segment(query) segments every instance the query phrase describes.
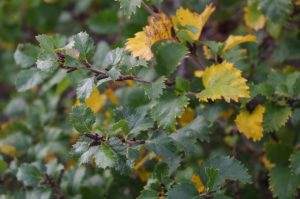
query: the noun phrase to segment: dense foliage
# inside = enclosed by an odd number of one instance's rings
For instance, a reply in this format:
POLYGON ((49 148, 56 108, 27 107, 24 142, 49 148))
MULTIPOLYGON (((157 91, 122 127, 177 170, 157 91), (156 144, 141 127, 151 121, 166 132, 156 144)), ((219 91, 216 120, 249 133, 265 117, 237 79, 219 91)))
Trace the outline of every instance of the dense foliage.
POLYGON ((300 0, 147 0, 11 0, 0 2, 0 50, 1 54, 0 93, 0 199, 68 198, 147 199, 182 199, 273 198, 286 199, 300 197, 300 137, 298 133, 300 125, 300 0))

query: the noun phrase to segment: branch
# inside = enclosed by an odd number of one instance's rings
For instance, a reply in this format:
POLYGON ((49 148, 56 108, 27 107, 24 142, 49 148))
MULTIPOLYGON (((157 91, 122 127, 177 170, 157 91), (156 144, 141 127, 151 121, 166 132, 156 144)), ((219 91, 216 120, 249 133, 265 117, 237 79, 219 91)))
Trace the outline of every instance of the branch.
POLYGON ((100 145, 104 142, 106 141, 104 137, 99 135, 99 134, 94 133, 96 134, 90 133, 86 133, 83 135, 91 139, 93 141, 89 144, 90 148, 92 146, 96 146, 100 145))
POLYGON ((129 140, 125 139, 125 137, 121 135, 117 136, 117 138, 119 138, 123 143, 127 143, 129 147, 133 146, 134 145, 145 144, 145 141, 143 140, 134 140, 136 139, 132 140, 129 140))
POLYGON ((52 177, 46 173, 44 174, 45 180, 44 179, 44 184, 46 184, 50 186, 55 197, 55 199, 66 199, 66 197, 61 189, 60 184, 60 182, 62 178, 62 176, 64 172, 64 170, 62 170, 59 176, 57 181, 54 180, 53 177, 52 177))

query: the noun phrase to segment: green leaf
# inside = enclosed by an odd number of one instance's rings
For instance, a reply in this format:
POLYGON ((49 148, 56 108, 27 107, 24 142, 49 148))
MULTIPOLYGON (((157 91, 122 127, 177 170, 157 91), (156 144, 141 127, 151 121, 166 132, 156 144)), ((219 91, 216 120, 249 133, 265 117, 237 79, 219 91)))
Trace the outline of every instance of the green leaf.
POLYGON ((274 197, 278 197, 280 199, 291 199, 296 197, 296 192, 297 188, 300 184, 300 176, 290 173, 290 171, 288 167, 275 167, 270 171, 269 176, 269 180, 270 188, 272 192, 274 197))
POLYGON ((263 83, 256 84, 251 86, 250 91, 251 89, 251 97, 255 97, 259 95, 264 96, 268 98, 271 98, 273 94, 274 90, 273 86, 271 86, 273 85, 267 82, 263 82, 263 83))
POLYGON ((74 43, 75 50, 76 49, 79 51, 80 55, 80 59, 83 60, 89 60, 94 54, 96 48, 95 48, 93 40, 86 32, 81 32, 74 36, 75 45, 74 43))
POLYGON ((289 106, 285 106, 279 105, 272 103, 267 103, 265 106, 266 110, 264 116, 264 130, 268 132, 275 131, 276 131, 281 127, 285 125, 291 115, 291 109, 289 106))
POLYGON ((112 67, 107 73, 112 80, 116 80, 120 78, 121 75, 120 70, 116 67, 112 67))
POLYGON ((244 184, 249 183, 251 183, 251 177, 248 173, 247 169, 241 164, 241 162, 233 158, 226 156, 218 156, 209 159, 203 164, 203 168, 211 168, 218 169, 219 173, 213 187, 214 190, 219 188, 224 184, 226 180, 230 180, 239 181, 244 184))
POLYGON ((58 35, 52 35, 50 36, 48 35, 43 34, 41 35, 36 36, 37 41, 38 41, 40 46, 44 51, 49 53, 53 53, 55 49, 62 48, 66 43, 66 38, 58 35))
POLYGON ((209 48, 213 58, 217 56, 218 55, 220 55, 224 47, 224 43, 220 42, 212 41, 203 41, 205 42, 200 42, 202 43, 208 47, 209 48))
MULTIPOLYGON (((109 145, 106 144, 102 144, 98 150, 96 151, 94 156, 95 158, 95 162, 97 166, 97 167, 102 168, 113 168, 116 163, 117 156, 116 156, 115 152, 111 149, 109 145)), ((98 146, 97 148, 99 148, 98 146)))
POLYGON ((261 9, 264 15, 268 17, 272 22, 279 23, 285 22, 288 16, 291 12, 292 6, 292 1, 290 0, 260 0, 259 6, 261 9))
POLYGON ((92 127, 96 120, 94 115, 91 109, 83 105, 79 105, 75 107, 74 107, 71 113, 70 114, 70 120, 73 126, 78 132, 82 133, 87 132, 92 130, 92 127))
POLYGON ((97 44, 96 51, 93 58, 93 63, 98 66, 103 66, 103 64, 106 54, 110 51, 110 47, 109 46, 106 42, 102 41, 97 44))
POLYGON ((86 102, 84 101, 89 98, 93 91, 94 85, 94 79, 93 77, 91 78, 87 78, 83 80, 80 81, 79 85, 76 90, 76 94, 78 99, 80 99, 82 102, 86 102))
POLYGON ((175 84, 176 91, 181 93, 185 93, 191 90, 190 86, 190 82, 187 80, 180 77, 176 77, 175 84))
POLYGON ((267 143, 264 148, 265 148, 266 155, 269 160, 277 165, 287 165, 289 161, 290 156, 293 151, 293 147, 291 145, 283 143, 267 143))
POLYGON ((196 151, 195 150, 197 139, 201 141, 208 141, 209 135, 211 132, 208 128, 208 122, 201 116, 199 116, 195 119, 191 122, 191 123, 184 127, 171 134, 171 138, 175 140, 179 146, 181 146, 187 154, 191 154, 196 151))
POLYGON ((0 156, 0 173, 1 175, 5 172, 8 167, 8 165, 5 160, 4 161, 1 155, 0 156))
POLYGON ((117 65, 121 62, 122 58, 125 54, 125 50, 122 48, 117 48, 113 50, 109 51, 105 57, 104 62, 103 64, 104 68, 108 68, 109 66, 113 66, 117 65))
POLYGON ((188 104, 189 99, 185 96, 184 95, 180 96, 176 96, 175 94, 170 92, 166 92, 161 98, 157 100, 157 101, 152 109, 151 114, 153 119, 158 122, 159 126, 165 129, 171 130, 175 129, 176 123, 176 118, 180 116, 183 113, 184 109, 188 104))
POLYGON ((120 120, 116 123, 113 124, 110 129, 109 136, 125 135, 127 135, 129 131, 129 129, 128 122, 126 120, 122 119, 120 120))
POLYGON ((15 85, 17 89, 19 92, 23 92, 36 86, 41 83, 47 78, 47 74, 41 71, 36 68, 31 68, 31 69, 20 71, 22 72, 19 72, 16 78, 15 85))
POLYGON ((148 99, 154 100, 158 98, 162 95, 163 91, 166 87, 165 83, 166 79, 164 76, 162 76, 153 83, 149 84, 144 84, 143 87, 147 96, 150 98, 148 99))
POLYGON ((238 64, 238 62, 242 60, 247 58, 248 54, 247 56, 247 50, 245 49, 241 49, 237 47, 235 48, 229 49, 229 50, 225 52, 224 56, 224 60, 226 60, 234 64, 238 64))
POLYGON ((290 163, 291 161, 290 165, 292 172, 293 172, 298 175, 300 174, 300 151, 297 151, 293 153, 290 158, 290 163))
POLYGON ((143 190, 137 199, 159 199, 159 192, 154 190, 143 190))
POLYGON ((37 60, 36 62, 37 68, 41 70, 42 71, 47 72, 51 72, 58 68, 59 64, 55 55, 51 54, 43 53, 39 55, 37 60))
POLYGON ((157 64, 155 67, 155 69, 159 75, 169 75, 175 72, 180 63, 186 56, 188 52, 188 50, 185 46, 178 43, 174 41, 161 41, 153 45, 152 50, 154 52, 157 64))
POLYGON ((205 172, 208 179, 207 182, 206 187, 207 185, 208 191, 212 191, 215 183, 219 174, 219 170, 215 168, 211 168, 207 167, 206 169, 205 167, 205 172))
POLYGON ((39 52, 39 48, 31 44, 19 44, 14 54, 14 59, 16 63, 17 64, 21 66, 22 68, 26 68, 31 66, 34 65, 39 52))
POLYGON ((141 5, 142 0, 116 0, 120 2, 120 7, 123 11, 124 15, 128 16, 129 17, 133 14, 137 13, 136 12, 137 7, 140 7, 141 5))
POLYGON ((176 185, 168 191, 168 195, 166 199, 198 199, 202 198, 200 197, 198 192, 193 184, 189 183, 182 183, 178 185, 176 185))
POLYGON ((29 199, 38 199, 36 198, 43 199, 51 199, 51 190, 47 189, 36 188, 31 191, 32 190, 27 190, 26 193, 26 197, 24 198, 29 199))
POLYGON ((157 155, 162 157, 163 159, 168 165, 170 169, 170 172, 174 171, 178 168, 180 161, 180 157, 176 155, 176 146, 173 139, 163 134, 157 133, 155 133, 151 139, 146 141, 145 147, 149 150, 155 152, 157 155))
POLYGON ((285 74, 279 71, 273 71, 269 74, 268 78, 268 82, 273 85, 273 86, 275 89, 275 94, 286 97, 292 97, 296 95, 295 88, 297 80, 299 80, 300 74, 299 72, 296 72, 285 74))
POLYGON ((35 165, 31 164, 24 163, 26 164, 21 165, 16 175, 18 180, 23 182, 25 186, 37 186, 43 178, 43 174, 41 172, 35 165))

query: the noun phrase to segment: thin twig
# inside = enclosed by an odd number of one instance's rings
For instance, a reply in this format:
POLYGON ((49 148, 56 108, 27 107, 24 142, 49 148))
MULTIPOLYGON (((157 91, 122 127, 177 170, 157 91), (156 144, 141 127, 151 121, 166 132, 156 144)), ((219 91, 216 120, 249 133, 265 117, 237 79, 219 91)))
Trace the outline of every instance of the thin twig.
POLYGON ((150 14, 152 15, 156 15, 157 14, 152 8, 151 10, 151 6, 150 8, 143 0, 141 2, 142 7, 150 14))

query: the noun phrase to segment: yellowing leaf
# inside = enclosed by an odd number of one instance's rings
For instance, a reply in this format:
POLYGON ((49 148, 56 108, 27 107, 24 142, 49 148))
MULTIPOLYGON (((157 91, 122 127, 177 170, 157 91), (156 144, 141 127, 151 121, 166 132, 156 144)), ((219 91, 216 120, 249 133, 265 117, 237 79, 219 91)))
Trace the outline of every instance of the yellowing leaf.
POLYGON ((300 0, 294 0, 296 6, 300 6, 300 0))
POLYGON ((195 112, 192 108, 188 107, 189 108, 186 108, 184 112, 178 120, 178 122, 182 127, 185 126, 194 120, 195 116, 195 112))
POLYGON ((0 153, 2 153, 11 157, 16 157, 17 153, 16 148, 12 145, 8 144, 4 144, 0 146, 0 153))
POLYGON ((128 39, 126 45, 125 49, 131 52, 131 53, 134 57, 138 57, 145 60, 150 60, 153 56, 153 54, 151 50, 151 46, 155 43, 160 40, 169 39, 173 39, 171 29, 172 29, 172 25, 171 21, 168 17, 168 16, 163 13, 160 13, 155 15, 148 18, 148 25, 143 28, 143 31, 139 32, 135 34, 135 37, 131 38, 128 39))
POLYGON ((242 43, 249 42, 256 42, 256 37, 254 35, 238 36, 234 36, 230 35, 225 42, 225 46, 223 50, 223 54, 224 53, 228 50, 242 43))
POLYGON ((224 98, 229 103, 231 99, 234 101, 238 101, 239 98, 246 98, 250 97, 249 92, 249 88, 246 83, 246 79, 241 76, 241 71, 234 67, 231 63, 225 61, 220 64, 210 66, 210 67, 206 68, 203 74, 202 79, 205 89, 196 95, 200 101, 208 101, 208 99, 214 100, 224 98))
POLYGON ((43 159, 45 163, 56 162, 57 162, 57 158, 53 153, 50 153, 46 154, 46 155, 43 159))
MULTIPOLYGON (((92 93, 90 97, 87 99, 86 99, 85 103, 87 107, 91 108, 92 111, 96 113, 100 111, 103 106, 105 105, 106 101, 106 95, 102 94, 100 94, 99 90, 96 88, 95 88, 92 93)), ((80 100, 76 100, 75 105, 79 105, 80 104, 80 100)))
POLYGON ((244 18, 245 22, 248 27, 253 29, 257 31, 264 27, 266 22, 266 19, 262 13, 259 9, 258 6, 258 2, 254 2, 254 3, 247 5, 244 9, 244 18))
POLYGON ((176 11, 176 16, 172 16, 172 20, 174 27, 175 31, 177 31, 181 28, 178 26, 192 27, 197 29, 193 31, 188 29, 186 30, 188 33, 190 38, 194 40, 198 40, 199 39, 202 32, 202 30, 206 23, 210 15, 214 12, 215 8, 211 4, 207 6, 206 6, 205 10, 200 14, 192 12, 188 9, 180 8, 176 11))
POLYGON ((135 86, 135 82, 132 80, 125 80, 126 85, 129 87, 134 87, 135 86))
POLYGON ((258 105, 251 113, 246 110, 242 110, 235 120, 238 130, 245 135, 248 139, 252 139, 255 141, 260 141, 263 136, 263 116, 265 111, 265 107, 261 105, 258 105))
POLYGON ((192 177, 192 181, 195 185, 197 190, 199 193, 203 193, 205 191, 205 187, 201 179, 198 175, 193 175, 192 177))
POLYGON ((211 51, 208 46, 204 45, 203 46, 203 51, 205 58, 209 60, 212 59, 213 56, 212 55, 211 51))

